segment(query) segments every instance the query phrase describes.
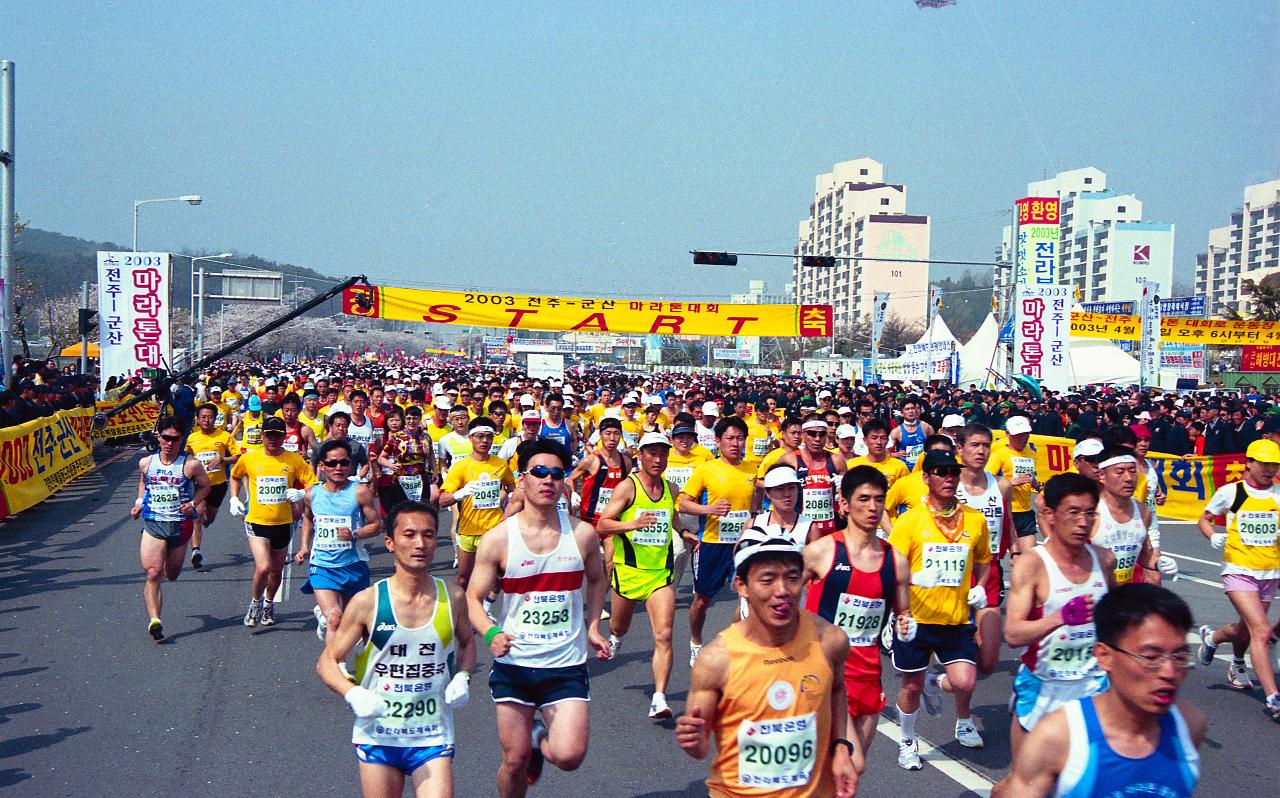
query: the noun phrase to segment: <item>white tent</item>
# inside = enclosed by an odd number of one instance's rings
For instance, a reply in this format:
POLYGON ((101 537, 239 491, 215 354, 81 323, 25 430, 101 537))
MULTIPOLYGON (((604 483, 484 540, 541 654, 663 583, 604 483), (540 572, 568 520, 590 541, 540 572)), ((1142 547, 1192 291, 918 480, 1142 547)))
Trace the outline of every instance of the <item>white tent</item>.
POLYGON ((916 343, 917 345, 946 343, 950 342, 954 344, 958 347, 959 343, 952 333, 940 314, 935 314, 934 318, 928 329, 924 333, 916 343))
POLYGON ((972 384, 985 386, 990 378, 989 369, 1001 370, 1007 361, 1007 348, 999 345, 999 325, 993 314, 988 313, 981 326, 968 342, 959 350, 960 366, 960 385, 965 386, 972 384))
POLYGON ((1135 384, 1139 383, 1140 365, 1136 359, 1107 340, 1103 339, 1077 338, 1070 338, 1069 350, 1071 365, 1071 383, 1076 386, 1099 384, 1135 384))

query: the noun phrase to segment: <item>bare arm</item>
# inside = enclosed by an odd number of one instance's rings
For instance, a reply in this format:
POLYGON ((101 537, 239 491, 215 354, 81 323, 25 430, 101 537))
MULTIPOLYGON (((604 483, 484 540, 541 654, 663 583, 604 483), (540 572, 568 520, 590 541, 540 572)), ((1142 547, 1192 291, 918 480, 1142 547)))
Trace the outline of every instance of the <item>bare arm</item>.
POLYGON ((368 588, 355 595, 345 609, 342 624, 336 629, 330 632, 327 643, 317 662, 316 670, 323 683, 340 696, 345 696, 347 692, 355 687, 343 674, 338 666, 345 661, 348 654, 362 638, 367 637, 374 603, 374 588, 368 588))
POLYGON ((140 517, 142 503, 145 496, 146 484, 145 476, 150 463, 150 456, 141 459, 139 465, 140 472, 138 482, 136 500, 134 506, 130 511, 131 517, 135 519, 140 517))
POLYGON ((618 520, 621 513, 630 506, 635 497, 635 489, 633 480, 627 479, 616 486, 607 505, 602 512, 599 523, 596 528, 601 535, 638 530, 653 522, 656 518, 655 514, 649 511, 638 513, 636 518, 626 522, 618 520))
POLYGON ((895 589, 894 612, 900 615, 910 615, 910 563, 909 558, 893 547, 889 547, 894 559, 895 573, 895 589))
POLYGON ((203 512, 206 498, 211 489, 207 473, 203 465, 196 458, 192 457, 184 464, 184 474, 195 483, 195 491, 190 502, 193 512, 203 512))
POLYGON ((476 666, 476 650, 469 615, 469 609, 464 591, 454 583, 449 583, 448 587, 454 631, 456 672, 468 673, 476 666))
MULTIPOLYGON (((498 625, 490 621, 484 607, 484 601, 497 587, 505 564, 501 561, 507 546, 507 525, 503 523, 484 534, 477 549, 474 569, 466 591, 466 603, 470 625, 483 637, 498 625)), ((515 639, 513 635, 501 630, 489 639, 490 652, 496 657, 506 655, 515 639)))
POLYGON ((608 642, 599 632, 598 625, 594 620, 599 618, 603 608, 606 589, 606 581, 599 539, 593 527, 585 522, 579 522, 574 532, 584 564, 586 587, 584 599, 584 610, 587 621, 587 636, 588 644, 596 648, 598 659, 608 659, 610 648, 608 642))
MULTIPOLYGON (((723 694, 729 671, 729 660, 727 648, 721 638, 717 637, 700 652, 693 667, 685 714, 679 717, 676 724, 676 739, 679 746, 690 756, 699 760, 705 759, 710 750, 710 733, 716 723, 718 706, 723 694)), ((842 708, 839 714, 847 714, 847 708, 842 708)))
POLYGON ((1197 521, 1197 527, 1200 533, 1207 539, 1211 539, 1213 535, 1219 531, 1218 527, 1214 524, 1215 515, 1205 510, 1197 521))
POLYGON ((1011 646, 1025 646, 1045 636, 1064 623, 1061 612, 1056 612, 1036 620, 1029 620, 1036 605, 1037 589, 1044 566, 1039 557, 1024 557, 1014 560, 1011 578, 1011 586, 1008 594, 1005 621, 1005 640, 1011 646))
POLYGON ((303 509, 299 523, 300 531, 299 547, 294 556, 294 563, 300 565, 305 562, 310 552, 314 530, 314 520, 312 506, 312 492, 323 488, 318 485, 306 489, 306 494, 303 501, 303 509))
MULTIPOLYGON (((357 485, 356 497, 358 505, 361 511, 364 523, 354 532, 354 536, 359 539, 373 538, 383 532, 383 524, 374 500, 375 495, 374 490, 370 485, 364 484, 357 485)), ((316 489, 320 489, 317 485, 316 489)))
POLYGON ((991 798, 1045 798, 1052 794, 1066 759, 1066 744, 1069 734, 1065 713, 1060 709, 1043 718, 1028 735, 1022 744, 1008 776, 992 788, 991 798))
POLYGON ((814 616, 822 647, 833 673, 831 695, 831 739, 849 739, 855 749, 851 752, 844 746, 838 746, 832 751, 831 766, 837 782, 837 795, 852 795, 856 787, 858 775, 865 771, 865 754, 855 733, 851 739, 848 730, 848 708, 845 681, 841 676, 849 651, 848 635, 819 617, 814 616))

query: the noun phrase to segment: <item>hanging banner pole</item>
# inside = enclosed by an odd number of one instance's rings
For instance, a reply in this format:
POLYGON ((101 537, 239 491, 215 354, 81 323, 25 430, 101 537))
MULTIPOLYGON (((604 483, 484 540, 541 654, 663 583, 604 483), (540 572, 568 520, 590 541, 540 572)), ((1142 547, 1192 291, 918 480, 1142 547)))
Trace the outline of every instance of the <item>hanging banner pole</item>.
POLYGON ((874 297, 872 319, 872 337, 871 374, 875 384, 879 384, 879 346, 886 315, 889 292, 875 292, 874 297))

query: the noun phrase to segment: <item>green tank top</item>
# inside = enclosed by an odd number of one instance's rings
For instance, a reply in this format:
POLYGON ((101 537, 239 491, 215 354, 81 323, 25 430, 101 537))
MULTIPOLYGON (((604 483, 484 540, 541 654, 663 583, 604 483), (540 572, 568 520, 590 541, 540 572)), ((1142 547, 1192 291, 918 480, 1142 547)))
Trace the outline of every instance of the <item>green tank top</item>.
POLYGON ((663 495, 657 500, 650 499, 641 484, 638 475, 632 474, 627 477, 632 481, 635 492, 635 496, 630 506, 620 514, 619 521, 633 520, 646 510, 655 513, 658 517, 654 523, 644 528, 615 535, 614 562, 643 570, 662 570, 672 568, 672 549, 673 521, 675 514, 675 501, 668 481, 663 478, 663 495))

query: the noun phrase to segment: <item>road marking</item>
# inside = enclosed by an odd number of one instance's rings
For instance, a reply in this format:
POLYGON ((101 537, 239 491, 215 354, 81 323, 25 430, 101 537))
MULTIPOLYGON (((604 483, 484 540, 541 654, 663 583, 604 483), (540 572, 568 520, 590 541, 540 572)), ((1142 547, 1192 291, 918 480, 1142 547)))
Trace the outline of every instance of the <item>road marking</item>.
POLYGON ((1189 561, 1211 566, 1216 566, 1220 565, 1220 562, 1211 561, 1189 556, 1173 553, 1162 549, 1161 553, 1166 554, 1175 558, 1189 561))
MULTIPOLYGON (((918 747, 922 760, 928 762, 941 772, 966 789, 984 798, 988 798, 995 782, 932 745, 917 734, 918 747)), ((886 736, 896 745, 900 738, 899 727, 893 722, 881 717, 877 725, 877 731, 886 736)))
POLYGON ((90 473, 101 471, 105 467, 125 458, 132 456, 136 452, 125 450, 116 454, 104 461, 96 465, 90 473))

